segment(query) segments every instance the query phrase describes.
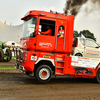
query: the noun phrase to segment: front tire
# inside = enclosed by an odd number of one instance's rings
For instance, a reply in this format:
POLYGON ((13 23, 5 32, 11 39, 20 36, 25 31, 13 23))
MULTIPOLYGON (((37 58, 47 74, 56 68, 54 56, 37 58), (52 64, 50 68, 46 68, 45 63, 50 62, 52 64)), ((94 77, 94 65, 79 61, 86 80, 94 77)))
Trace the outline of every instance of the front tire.
POLYGON ((96 78, 96 82, 100 83, 100 69, 98 69, 96 76, 95 80, 96 78))
POLYGON ((47 65, 41 65, 41 66, 37 68, 35 75, 38 81, 43 82, 47 82, 51 79, 52 73, 52 72, 51 68, 47 65))

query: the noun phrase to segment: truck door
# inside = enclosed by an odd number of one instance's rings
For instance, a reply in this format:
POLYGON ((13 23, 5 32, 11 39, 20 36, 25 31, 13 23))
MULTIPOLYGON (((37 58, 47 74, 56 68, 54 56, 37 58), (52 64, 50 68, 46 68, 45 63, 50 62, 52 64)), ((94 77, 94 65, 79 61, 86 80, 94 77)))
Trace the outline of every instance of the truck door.
POLYGON ((66 43, 64 42, 66 42, 66 38, 67 26, 67 21, 57 20, 56 27, 56 31, 57 35, 56 33, 56 38, 55 51, 58 52, 65 52, 65 47, 66 43))
POLYGON ((98 45, 92 40, 90 39, 86 39, 85 42, 85 57, 95 58, 99 58, 100 56, 100 49, 98 45))
POLYGON ((53 52, 55 48, 55 21, 51 19, 45 18, 44 20, 41 16, 39 19, 39 24, 38 22, 39 27, 39 31, 41 32, 38 33, 36 46, 36 50, 40 50, 45 51, 53 52), (47 30, 48 25, 52 31, 52 33, 50 34, 43 34, 43 32, 47 32, 48 28, 47 30))

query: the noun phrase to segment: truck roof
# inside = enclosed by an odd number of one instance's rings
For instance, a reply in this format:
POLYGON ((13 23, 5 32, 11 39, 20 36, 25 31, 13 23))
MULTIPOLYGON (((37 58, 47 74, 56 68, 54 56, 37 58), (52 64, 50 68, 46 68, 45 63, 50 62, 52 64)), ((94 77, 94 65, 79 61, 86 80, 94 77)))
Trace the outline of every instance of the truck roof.
POLYGON ((67 15, 63 13, 54 12, 50 10, 50 12, 43 11, 33 10, 32 11, 28 11, 24 16, 25 17, 21 18, 21 20, 25 20, 28 16, 42 16, 50 18, 59 19, 67 20, 67 15))

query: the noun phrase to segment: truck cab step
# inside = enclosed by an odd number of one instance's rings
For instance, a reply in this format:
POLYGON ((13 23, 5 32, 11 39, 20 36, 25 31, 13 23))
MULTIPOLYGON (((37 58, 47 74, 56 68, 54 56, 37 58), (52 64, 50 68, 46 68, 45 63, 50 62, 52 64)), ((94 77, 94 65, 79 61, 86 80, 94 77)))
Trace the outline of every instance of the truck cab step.
POLYGON ((63 73, 57 72, 56 73, 56 74, 61 75, 63 75, 63 73))
POLYGON ((60 60, 55 60, 58 62, 64 62, 66 61, 60 60))
POLYGON ((65 68, 61 66, 57 66, 57 68, 59 68, 63 69, 65 68))

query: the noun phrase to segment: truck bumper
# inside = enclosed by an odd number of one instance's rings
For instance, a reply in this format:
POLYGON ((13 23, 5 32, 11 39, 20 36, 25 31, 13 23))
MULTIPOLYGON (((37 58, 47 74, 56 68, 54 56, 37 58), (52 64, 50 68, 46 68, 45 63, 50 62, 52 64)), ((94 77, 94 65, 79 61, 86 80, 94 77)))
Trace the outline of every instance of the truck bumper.
POLYGON ((17 62, 15 65, 15 69, 21 72, 25 72, 25 70, 24 66, 20 65, 21 64, 17 62))

